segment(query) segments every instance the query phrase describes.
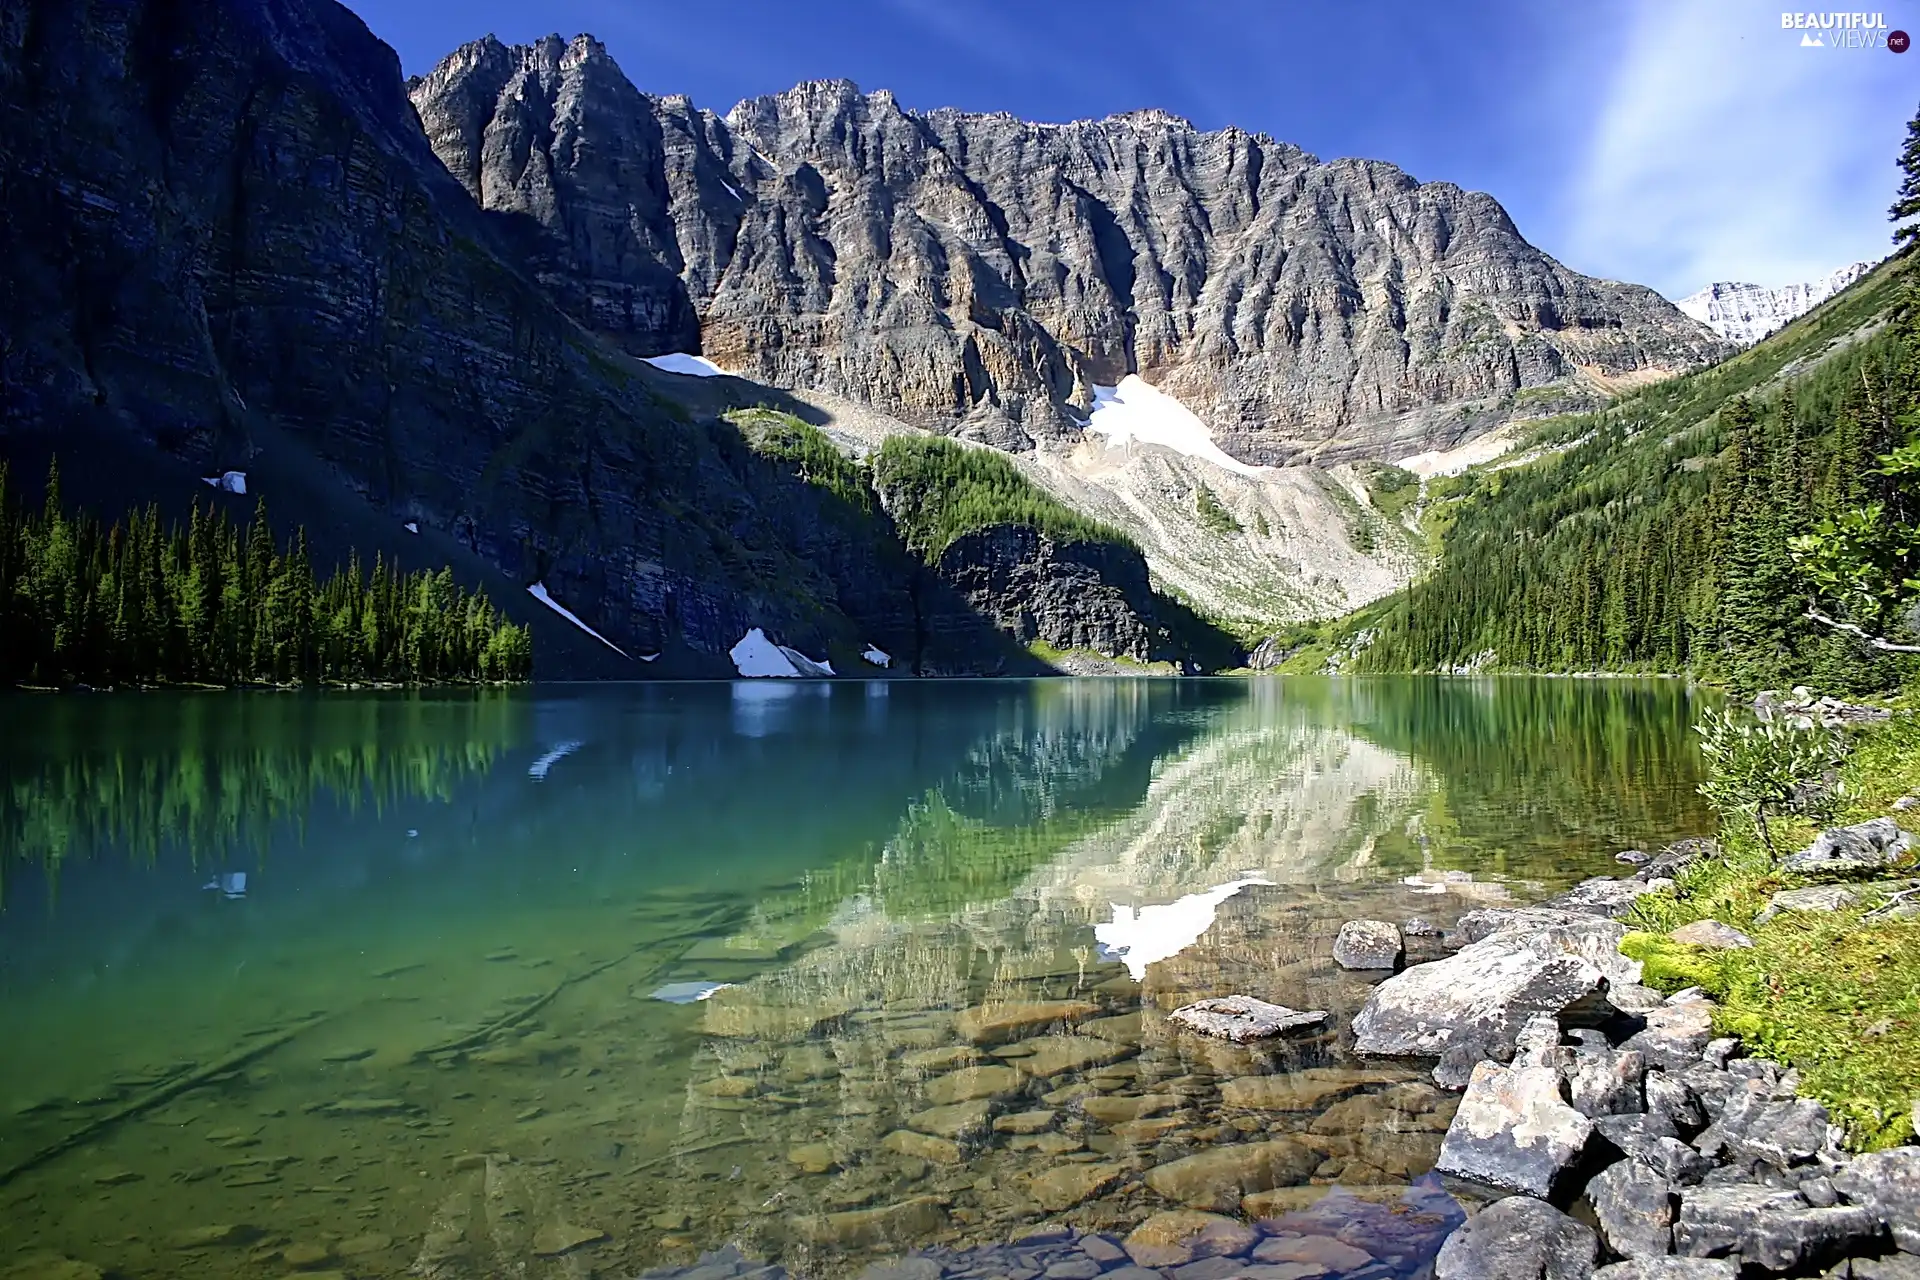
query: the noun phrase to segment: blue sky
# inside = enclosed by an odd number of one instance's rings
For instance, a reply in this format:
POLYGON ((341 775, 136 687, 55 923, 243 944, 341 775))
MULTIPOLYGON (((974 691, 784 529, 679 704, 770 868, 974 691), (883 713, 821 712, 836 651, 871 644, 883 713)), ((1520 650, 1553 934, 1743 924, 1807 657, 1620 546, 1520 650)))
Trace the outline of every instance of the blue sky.
MULTIPOLYGON (((1674 297, 1715 279, 1784 284, 1888 251, 1885 211, 1898 180, 1892 160, 1920 98, 1920 51, 1803 46, 1765 0, 1544 0, 1438 5, 1429 0, 1189 0, 1173 5, 1121 0, 736 0, 727 4, 616 0, 348 0, 373 30, 396 48, 408 73, 424 72, 454 45, 490 32, 509 42, 587 31, 597 35, 641 90, 685 94, 714 111, 808 78, 847 77, 867 89, 891 88, 907 107, 953 106, 1058 121, 1157 106, 1214 129, 1231 123, 1296 143, 1324 158, 1353 154, 1392 161, 1423 180, 1446 180, 1496 195, 1529 239, 1582 272, 1646 283, 1674 297)), ((1920 0, 1880 0, 1888 26, 1920 33, 1920 0)))

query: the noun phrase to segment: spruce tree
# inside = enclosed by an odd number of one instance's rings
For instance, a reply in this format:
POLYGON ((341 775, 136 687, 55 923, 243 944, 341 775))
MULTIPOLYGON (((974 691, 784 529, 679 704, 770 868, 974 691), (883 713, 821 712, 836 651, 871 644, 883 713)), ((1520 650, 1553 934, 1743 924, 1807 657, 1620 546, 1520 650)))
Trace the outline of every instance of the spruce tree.
POLYGON ((1898 162, 1904 176, 1895 202, 1889 212, 1890 219, 1896 224, 1892 239, 1903 251, 1920 242, 1920 110, 1907 126, 1907 135, 1898 162))

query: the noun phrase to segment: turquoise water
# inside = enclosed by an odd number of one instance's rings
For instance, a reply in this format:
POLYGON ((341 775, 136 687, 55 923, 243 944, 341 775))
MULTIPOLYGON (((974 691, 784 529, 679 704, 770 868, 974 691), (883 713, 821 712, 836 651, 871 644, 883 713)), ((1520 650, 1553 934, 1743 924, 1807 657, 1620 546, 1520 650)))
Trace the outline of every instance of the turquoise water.
POLYGON ((1274 1134, 1314 1152, 1281 1182, 1395 1186, 1425 1171, 1439 1140, 1432 1122, 1371 1147, 1322 1117, 1337 1100, 1384 1091, 1443 1128, 1449 1101, 1406 1102, 1418 1071, 1352 1061, 1337 1034, 1368 988, 1327 958, 1339 922, 1360 915, 1445 922, 1476 904, 1533 899, 1614 866, 1614 851, 1703 832, 1689 691, 1673 681, 1305 679, 580 686, 453 694, 7 696, 0 753, 0 1169, 0 1262, 50 1252, 132 1276, 275 1276, 297 1266, 354 1275, 633 1272, 730 1241, 806 1273, 844 1274, 889 1249, 1003 1239, 1024 1224, 1057 1218, 1119 1231, 1169 1203, 1145 1178, 1156 1164, 1274 1134), (1190 1041, 1164 1021, 1178 1003, 1234 990, 1334 1013, 1336 1034, 1257 1053, 1190 1041), (1246 1075, 1304 1073, 1329 1085, 1324 1104, 1250 1113, 1220 1087, 1246 1075), (1039 1175, 1071 1165, 1092 1171, 1077 1201, 1039 1175), (979 1008, 1012 1014, 1017 1032, 981 1036, 979 1008), (1165 1099, 1121 1118, 1092 1097, 1165 1099), (728 984, 707 1000, 659 1000, 690 984, 728 984))

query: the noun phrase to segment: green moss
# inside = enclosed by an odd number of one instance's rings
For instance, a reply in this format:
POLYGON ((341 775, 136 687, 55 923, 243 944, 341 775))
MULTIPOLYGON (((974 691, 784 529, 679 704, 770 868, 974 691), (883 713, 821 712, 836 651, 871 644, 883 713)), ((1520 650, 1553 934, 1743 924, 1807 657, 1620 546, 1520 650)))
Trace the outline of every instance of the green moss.
MULTIPOLYGON (((1716 1032, 1740 1037, 1748 1050, 1789 1064, 1801 1071, 1803 1091, 1824 1103, 1854 1146, 1872 1150, 1912 1138, 1912 1105, 1920 1095, 1920 921, 1869 916, 1880 895, 1868 890, 1860 907, 1842 912, 1787 912, 1757 926, 1753 918, 1777 890, 1805 883, 1779 869, 1749 822, 1735 822, 1720 832, 1724 855, 1683 872, 1674 890, 1642 897, 1628 921, 1637 929, 1622 942, 1622 951, 1644 963, 1646 983, 1668 990, 1698 984, 1717 998, 1716 1032), (1676 944, 1663 935, 1680 925, 1711 917, 1748 931, 1754 947, 1718 952, 1676 944)), ((1880 816, 1891 799, 1920 785, 1920 727, 1911 716, 1861 733, 1841 770, 1843 824, 1880 816)), ((1780 848, 1803 846, 1817 828, 1802 821, 1772 824, 1780 848)))
POLYGON ((1664 935, 1646 932, 1629 932, 1620 944, 1621 953, 1644 964, 1643 983, 1667 993, 1695 986, 1714 991, 1722 988, 1720 954, 1711 949, 1674 942, 1664 935))

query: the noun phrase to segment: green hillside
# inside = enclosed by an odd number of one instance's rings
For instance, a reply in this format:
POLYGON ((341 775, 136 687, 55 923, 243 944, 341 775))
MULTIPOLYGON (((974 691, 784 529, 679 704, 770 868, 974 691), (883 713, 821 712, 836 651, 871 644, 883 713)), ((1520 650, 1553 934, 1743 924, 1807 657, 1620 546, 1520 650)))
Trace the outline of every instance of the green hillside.
POLYGON ((1911 484, 1881 472, 1878 460, 1910 436, 1920 404, 1920 319, 1906 303, 1916 289, 1916 258, 1905 253, 1775 335, 1720 365, 1643 390, 1600 411, 1548 420, 1512 457, 1535 460, 1485 467, 1429 488, 1428 524, 1443 531, 1434 570, 1415 586, 1345 622, 1342 637, 1374 632, 1352 664, 1370 672, 1460 667, 1537 670, 1686 671, 1748 687, 1766 687, 1810 672, 1833 689, 1880 687, 1897 678, 1902 661, 1803 617, 1812 597, 1790 542, 1815 530, 1822 519, 1878 502, 1889 517, 1911 505, 1911 484))

